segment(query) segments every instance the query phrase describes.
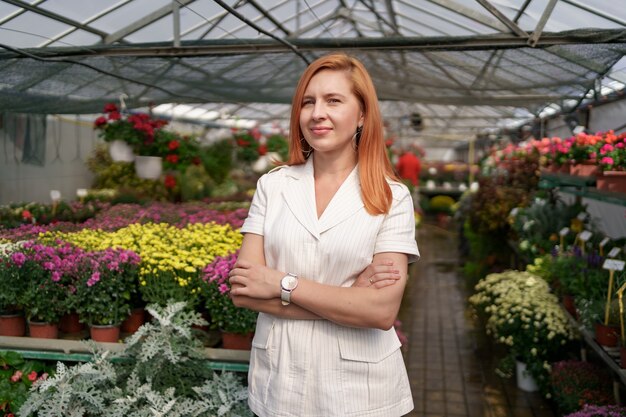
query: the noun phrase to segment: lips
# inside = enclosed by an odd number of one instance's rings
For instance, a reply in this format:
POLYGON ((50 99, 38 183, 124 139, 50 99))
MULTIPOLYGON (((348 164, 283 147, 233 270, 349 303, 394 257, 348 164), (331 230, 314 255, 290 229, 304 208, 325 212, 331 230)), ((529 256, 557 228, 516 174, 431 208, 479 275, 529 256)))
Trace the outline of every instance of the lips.
POLYGON ((329 127, 319 126, 315 126, 317 127, 313 127, 310 129, 313 134, 318 135, 322 135, 331 131, 333 129, 329 127))

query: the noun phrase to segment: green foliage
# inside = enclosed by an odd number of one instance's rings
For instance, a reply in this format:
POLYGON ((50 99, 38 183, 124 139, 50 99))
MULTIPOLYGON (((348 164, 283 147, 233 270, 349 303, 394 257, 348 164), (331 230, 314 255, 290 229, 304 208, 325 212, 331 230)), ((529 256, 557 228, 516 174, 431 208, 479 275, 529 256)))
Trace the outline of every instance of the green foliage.
POLYGON ((452 197, 445 195, 436 195, 429 200, 429 211, 433 212, 438 213, 452 214, 454 206, 456 202, 452 197))
POLYGON ((276 152, 279 154, 282 161, 286 161, 288 159, 289 147, 287 140, 283 135, 272 135, 268 137, 266 143, 268 152, 276 152))
POLYGON ((563 415, 577 411, 585 404, 604 405, 610 405, 613 401, 613 393, 610 375, 603 369, 589 362, 568 360, 556 362, 552 367, 550 378, 552 397, 561 415, 563 415))
POLYGON ((173 271, 155 270, 156 272, 148 276, 143 277, 140 284, 139 289, 142 298, 146 304, 155 304, 164 307, 171 303, 186 301, 190 309, 194 309, 198 305, 199 301, 197 292, 192 294, 189 288, 198 288, 201 284, 201 279, 197 273, 190 273, 186 278, 190 282, 186 285, 181 285, 178 275, 180 272, 173 271))
POLYGON ((18 410, 26 400, 33 382, 39 379, 46 378, 53 370, 43 362, 37 361, 25 360, 22 355, 17 352, 9 351, 0 351, 0 411, 4 417, 18 410))
POLYGON ((87 161, 87 166, 94 175, 93 187, 99 189, 114 189, 118 190, 119 198, 131 199, 135 201, 142 201, 147 199, 154 200, 166 200, 168 194, 163 182, 143 179, 138 178, 135 173, 135 169, 133 163, 121 162, 113 162, 110 157, 106 148, 102 146, 97 146, 87 161))
POLYGON ((259 144, 250 133, 241 131, 235 133, 234 139, 237 146, 236 154, 238 160, 242 162, 249 163, 256 161, 259 157, 259 144))
POLYGON ((56 376, 37 383, 28 399, 20 410, 19 416, 56 417, 78 416, 103 417, 152 417, 156 415, 166 415, 170 417, 215 417, 247 417, 253 415, 246 405, 247 391, 238 377, 228 372, 216 374, 206 366, 206 359, 200 350, 201 344, 193 335, 191 326, 206 324, 199 314, 190 312, 183 302, 169 305, 165 308, 149 305, 148 310, 155 320, 142 326, 127 342, 125 350, 117 354, 98 350, 95 344, 91 344, 94 357, 93 362, 67 367, 59 362, 56 376))
POLYGON ((181 173, 180 188, 181 201, 185 201, 200 200, 211 195, 211 191, 214 185, 213 181, 202 166, 190 165, 182 175, 181 173))
POLYGON ((232 167, 233 161, 232 157, 234 148, 233 144, 231 140, 221 140, 207 147, 201 148, 200 157, 206 172, 217 184, 223 183, 227 178, 232 167))

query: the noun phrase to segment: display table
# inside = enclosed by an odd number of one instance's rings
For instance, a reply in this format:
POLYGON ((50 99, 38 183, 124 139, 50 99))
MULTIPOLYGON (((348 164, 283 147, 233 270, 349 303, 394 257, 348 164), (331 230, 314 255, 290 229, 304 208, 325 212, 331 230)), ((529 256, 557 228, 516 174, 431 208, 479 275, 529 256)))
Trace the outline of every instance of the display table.
MULTIPOLYGON (((31 359, 70 362, 89 362, 92 358, 89 348, 83 341, 77 340, 55 339, 44 339, 28 337, 20 337, 0 336, 0 351, 15 351, 21 354, 24 358, 31 359)), ((250 351, 210 348, 205 348, 204 353, 207 359, 207 364, 211 369, 238 372, 247 372, 250 358, 250 351)), ((96 344, 106 350, 119 353, 126 346, 122 343, 105 343, 97 342, 96 344)))

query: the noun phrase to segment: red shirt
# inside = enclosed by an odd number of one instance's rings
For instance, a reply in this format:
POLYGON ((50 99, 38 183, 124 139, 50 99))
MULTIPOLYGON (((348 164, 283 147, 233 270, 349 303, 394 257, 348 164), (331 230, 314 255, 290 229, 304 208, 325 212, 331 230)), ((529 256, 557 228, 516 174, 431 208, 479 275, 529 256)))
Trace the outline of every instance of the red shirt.
POLYGON ((421 168, 421 163, 417 156, 410 152, 405 152, 398 160, 396 168, 400 177, 400 178, 408 180, 415 186, 419 186, 419 175, 421 168))

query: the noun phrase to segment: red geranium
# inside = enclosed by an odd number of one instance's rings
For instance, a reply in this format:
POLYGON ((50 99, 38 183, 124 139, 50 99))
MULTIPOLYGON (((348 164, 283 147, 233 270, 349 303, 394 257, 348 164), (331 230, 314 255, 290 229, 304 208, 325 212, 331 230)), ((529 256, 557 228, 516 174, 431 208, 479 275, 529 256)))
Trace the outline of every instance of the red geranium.
POLYGON ((165 187, 170 189, 174 188, 177 184, 176 178, 174 176, 167 174, 169 175, 165 175, 164 183, 165 187))
POLYGON ((173 140, 168 143, 168 149, 173 151, 174 150, 178 149, 180 145, 180 142, 176 140, 173 140))
POLYGON ((174 164, 178 163, 179 159, 179 156, 174 154, 170 154, 166 156, 166 161, 170 163, 174 164))

